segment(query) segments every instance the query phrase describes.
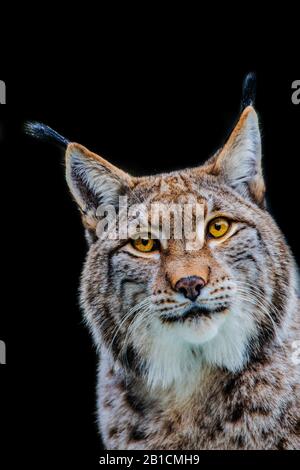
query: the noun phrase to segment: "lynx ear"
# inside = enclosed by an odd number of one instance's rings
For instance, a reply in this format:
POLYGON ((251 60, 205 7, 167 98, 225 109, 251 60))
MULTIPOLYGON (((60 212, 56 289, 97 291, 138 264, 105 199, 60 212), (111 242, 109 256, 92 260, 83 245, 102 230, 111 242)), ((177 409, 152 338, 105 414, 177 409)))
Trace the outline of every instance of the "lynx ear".
POLYGON ((265 185, 262 174, 261 159, 261 140, 257 114, 252 106, 247 106, 242 113, 240 119, 226 143, 215 159, 212 169, 212 173, 220 178, 226 183, 245 196, 249 196, 260 205, 264 202, 265 185))
POLYGON ((72 143, 67 139, 43 123, 35 122, 25 122, 24 127, 25 133, 37 139, 55 144, 66 150, 66 176, 69 187, 82 213, 83 223, 90 233, 95 230, 97 223, 97 208, 101 205, 117 204, 119 195, 125 194, 128 189, 133 186, 133 179, 128 174, 111 164, 101 157, 91 152, 80 144, 72 143))
POLYGON ((99 205, 113 205, 117 204, 119 195, 124 194, 128 188, 132 187, 132 180, 129 175, 108 162, 106 160, 77 143, 70 143, 67 148, 66 153, 66 179, 72 194, 82 212, 84 225, 91 230, 95 229, 97 223, 96 212, 99 205))

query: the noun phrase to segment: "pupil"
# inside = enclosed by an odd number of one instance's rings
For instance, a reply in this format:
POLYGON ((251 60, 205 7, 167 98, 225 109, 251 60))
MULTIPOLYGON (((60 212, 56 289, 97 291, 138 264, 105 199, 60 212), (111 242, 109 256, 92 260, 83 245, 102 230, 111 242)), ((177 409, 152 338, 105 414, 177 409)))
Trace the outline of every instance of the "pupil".
POLYGON ((217 231, 221 230, 221 224, 217 224, 216 222, 215 227, 215 228, 217 231))
POLYGON ((147 246, 148 242, 148 240, 144 239, 143 238, 142 243, 144 246, 147 246))

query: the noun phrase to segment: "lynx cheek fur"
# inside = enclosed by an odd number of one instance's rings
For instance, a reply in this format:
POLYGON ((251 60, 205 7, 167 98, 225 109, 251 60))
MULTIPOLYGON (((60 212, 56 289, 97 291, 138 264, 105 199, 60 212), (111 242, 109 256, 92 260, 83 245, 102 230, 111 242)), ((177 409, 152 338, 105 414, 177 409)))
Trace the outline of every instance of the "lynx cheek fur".
POLYGON ((107 449, 300 449, 300 369, 292 359, 294 341, 299 340, 300 332, 297 267, 282 234, 265 207, 265 189, 261 166, 261 144, 257 115, 250 104, 244 109, 236 126, 224 147, 201 167, 149 177, 132 177, 76 143, 69 143, 66 152, 66 170, 69 187, 80 209, 89 242, 89 249, 81 281, 81 299, 85 317, 99 351, 98 416, 102 439, 107 449), (226 235, 215 239, 208 236, 205 228, 205 244, 198 251, 186 251, 185 240, 169 239, 155 254, 136 251, 129 240, 100 240, 96 233, 98 205, 117 204, 119 195, 128 195, 129 205, 142 200, 149 208, 152 202, 185 202, 191 195, 205 206, 205 227, 216 218, 224 217, 231 222, 226 235))

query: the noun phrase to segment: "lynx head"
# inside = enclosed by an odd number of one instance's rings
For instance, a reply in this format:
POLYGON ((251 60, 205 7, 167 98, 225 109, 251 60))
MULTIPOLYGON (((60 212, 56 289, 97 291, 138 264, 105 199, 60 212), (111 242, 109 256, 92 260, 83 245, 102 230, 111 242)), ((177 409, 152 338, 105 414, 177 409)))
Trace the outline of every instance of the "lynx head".
POLYGON ((66 152, 66 169, 67 181, 72 194, 79 207, 89 240, 89 248, 81 283, 81 297, 86 319, 92 331, 96 344, 104 346, 128 373, 145 377, 149 385, 165 387, 185 383, 198 373, 200 367, 219 367, 236 372, 262 355, 265 347, 278 336, 285 318, 294 278, 293 260, 278 228, 265 208, 265 188, 261 163, 261 140, 257 115, 251 104, 244 108, 236 126, 224 146, 201 167, 147 177, 133 177, 76 143, 69 143, 66 152), (176 238, 171 230, 169 239, 163 239, 159 228, 145 234, 131 232, 127 239, 100 236, 97 230, 100 221, 99 208, 114 207, 119 215, 125 209, 119 207, 119 196, 127 198, 127 215, 132 206, 141 203, 146 210, 148 221, 151 227, 151 207, 156 203, 185 205, 192 198, 203 207, 203 217, 196 231, 199 243, 194 249, 187 249, 186 237, 176 238))

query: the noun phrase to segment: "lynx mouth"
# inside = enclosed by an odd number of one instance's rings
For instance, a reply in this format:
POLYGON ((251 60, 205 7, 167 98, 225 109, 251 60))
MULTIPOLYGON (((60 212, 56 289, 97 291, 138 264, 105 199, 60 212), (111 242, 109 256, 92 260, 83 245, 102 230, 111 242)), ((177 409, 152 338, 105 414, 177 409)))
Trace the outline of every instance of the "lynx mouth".
POLYGON ((176 314, 162 315, 160 318, 163 323, 185 322, 187 320, 192 320, 201 318, 206 317, 210 317, 216 313, 220 313, 224 312, 228 310, 228 304, 224 305, 221 305, 215 308, 209 308, 202 306, 196 305, 198 306, 193 306, 182 314, 176 314))

